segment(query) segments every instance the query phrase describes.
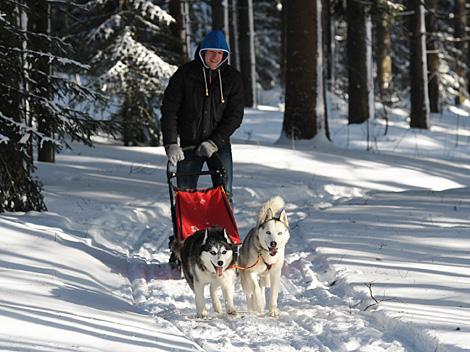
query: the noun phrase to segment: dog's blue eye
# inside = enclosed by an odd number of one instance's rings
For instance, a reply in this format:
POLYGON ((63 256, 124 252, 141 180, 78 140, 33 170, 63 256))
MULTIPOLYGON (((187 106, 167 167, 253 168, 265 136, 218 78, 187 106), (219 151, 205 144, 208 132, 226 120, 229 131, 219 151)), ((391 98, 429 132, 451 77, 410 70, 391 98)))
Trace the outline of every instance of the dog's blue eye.
POLYGON ((223 256, 224 255, 228 252, 224 250, 225 251, 222 251, 223 256))
POLYGON ((280 235, 285 234, 283 232, 279 232, 278 235, 280 235))
POLYGON ((212 255, 216 255, 216 252, 215 251, 211 251, 210 254, 212 255))

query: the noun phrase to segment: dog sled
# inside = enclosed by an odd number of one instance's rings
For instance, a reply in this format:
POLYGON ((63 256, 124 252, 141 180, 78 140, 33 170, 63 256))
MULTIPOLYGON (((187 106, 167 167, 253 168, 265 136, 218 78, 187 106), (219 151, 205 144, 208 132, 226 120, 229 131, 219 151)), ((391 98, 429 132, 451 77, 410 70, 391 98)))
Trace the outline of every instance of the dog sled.
MULTIPOLYGON (((225 229, 230 240, 235 244, 241 244, 240 238, 234 216, 225 191, 225 178, 226 174, 222 162, 216 152, 209 160, 217 165, 215 170, 203 170, 199 172, 189 173, 177 172, 177 167, 169 162, 167 164, 167 179, 168 183, 171 208, 171 214, 173 226, 173 235, 170 236, 169 243, 171 254, 169 262, 173 268, 179 268, 180 264, 176 255, 172 250, 172 245, 175 240, 181 242, 199 230, 205 229, 209 227, 218 226, 225 229), (191 189, 178 187, 177 182, 178 177, 191 176, 211 176, 212 186, 191 189)), ((185 150, 185 154, 195 152, 192 150, 185 150)))

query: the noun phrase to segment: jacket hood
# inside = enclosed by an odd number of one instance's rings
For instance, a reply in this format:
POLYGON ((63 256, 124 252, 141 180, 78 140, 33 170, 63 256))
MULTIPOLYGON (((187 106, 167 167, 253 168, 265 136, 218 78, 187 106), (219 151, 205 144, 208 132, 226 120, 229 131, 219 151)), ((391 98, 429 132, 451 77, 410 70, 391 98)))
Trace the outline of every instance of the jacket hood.
POLYGON ((224 52, 224 56, 222 60, 216 68, 220 68, 228 59, 229 53, 230 55, 230 50, 228 44, 222 31, 218 30, 212 30, 205 36, 195 53, 195 59, 198 55, 204 67, 209 68, 205 63, 204 58, 204 50, 219 50, 224 52))

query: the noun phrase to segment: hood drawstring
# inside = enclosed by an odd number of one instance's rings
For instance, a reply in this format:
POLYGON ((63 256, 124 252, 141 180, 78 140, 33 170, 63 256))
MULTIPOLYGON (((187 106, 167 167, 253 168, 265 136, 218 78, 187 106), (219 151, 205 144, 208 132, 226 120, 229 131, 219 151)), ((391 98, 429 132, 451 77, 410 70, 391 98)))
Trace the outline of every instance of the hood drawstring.
POLYGON ((206 74, 205 69, 206 68, 202 67, 204 77, 205 89, 205 94, 207 98, 209 95, 208 91, 207 78, 206 74))
POLYGON ((222 80, 221 77, 220 69, 216 70, 218 71, 219 81, 220 89, 221 99, 221 103, 224 104, 225 102, 223 94, 222 80))
MULTIPOLYGON (((225 102, 225 98, 224 100, 222 81, 221 76, 220 69, 217 69, 218 73, 219 81, 219 85, 221 97, 221 103, 224 104, 225 102)), ((207 98, 209 96, 207 80, 207 76, 206 74, 205 69, 203 66, 203 71, 205 87, 205 94, 207 98)))

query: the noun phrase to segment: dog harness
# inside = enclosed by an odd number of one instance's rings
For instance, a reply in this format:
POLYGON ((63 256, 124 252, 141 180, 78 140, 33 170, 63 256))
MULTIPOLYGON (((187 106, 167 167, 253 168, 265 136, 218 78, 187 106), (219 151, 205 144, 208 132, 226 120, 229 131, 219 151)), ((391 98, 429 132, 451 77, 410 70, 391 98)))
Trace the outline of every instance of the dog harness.
POLYGON ((242 267, 238 265, 235 265, 229 267, 241 270, 247 270, 252 268, 256 266, 259 262, 262 259, 267 268, 266 271, 268 271, 271 269, 272 265, 273 264, 268 264, 264 259, 261 254, 258 254, 258 255, 257 259, 255 263, 251 265, 246 267, 242 267))
MULTIPOLYGON (((256 266, 259 262, 262 259, 267 268, 266 271, 270 270, 273 264, 267 264, 260 252, 258 255, 257 259, 255 263, 251 265, 246 267, 242 267, 238 265, 235 265, 229 267, 231 268, 235 268, 241 270, 247 270, 252 268, 256 266)), ((274 220, 281 222, 289 231, 289 226, 284 222, 280 219, 280 215, 279 217, 273 217, 270 219, 264 222, 258 226, 258 229, 268 222, 274 220)))

